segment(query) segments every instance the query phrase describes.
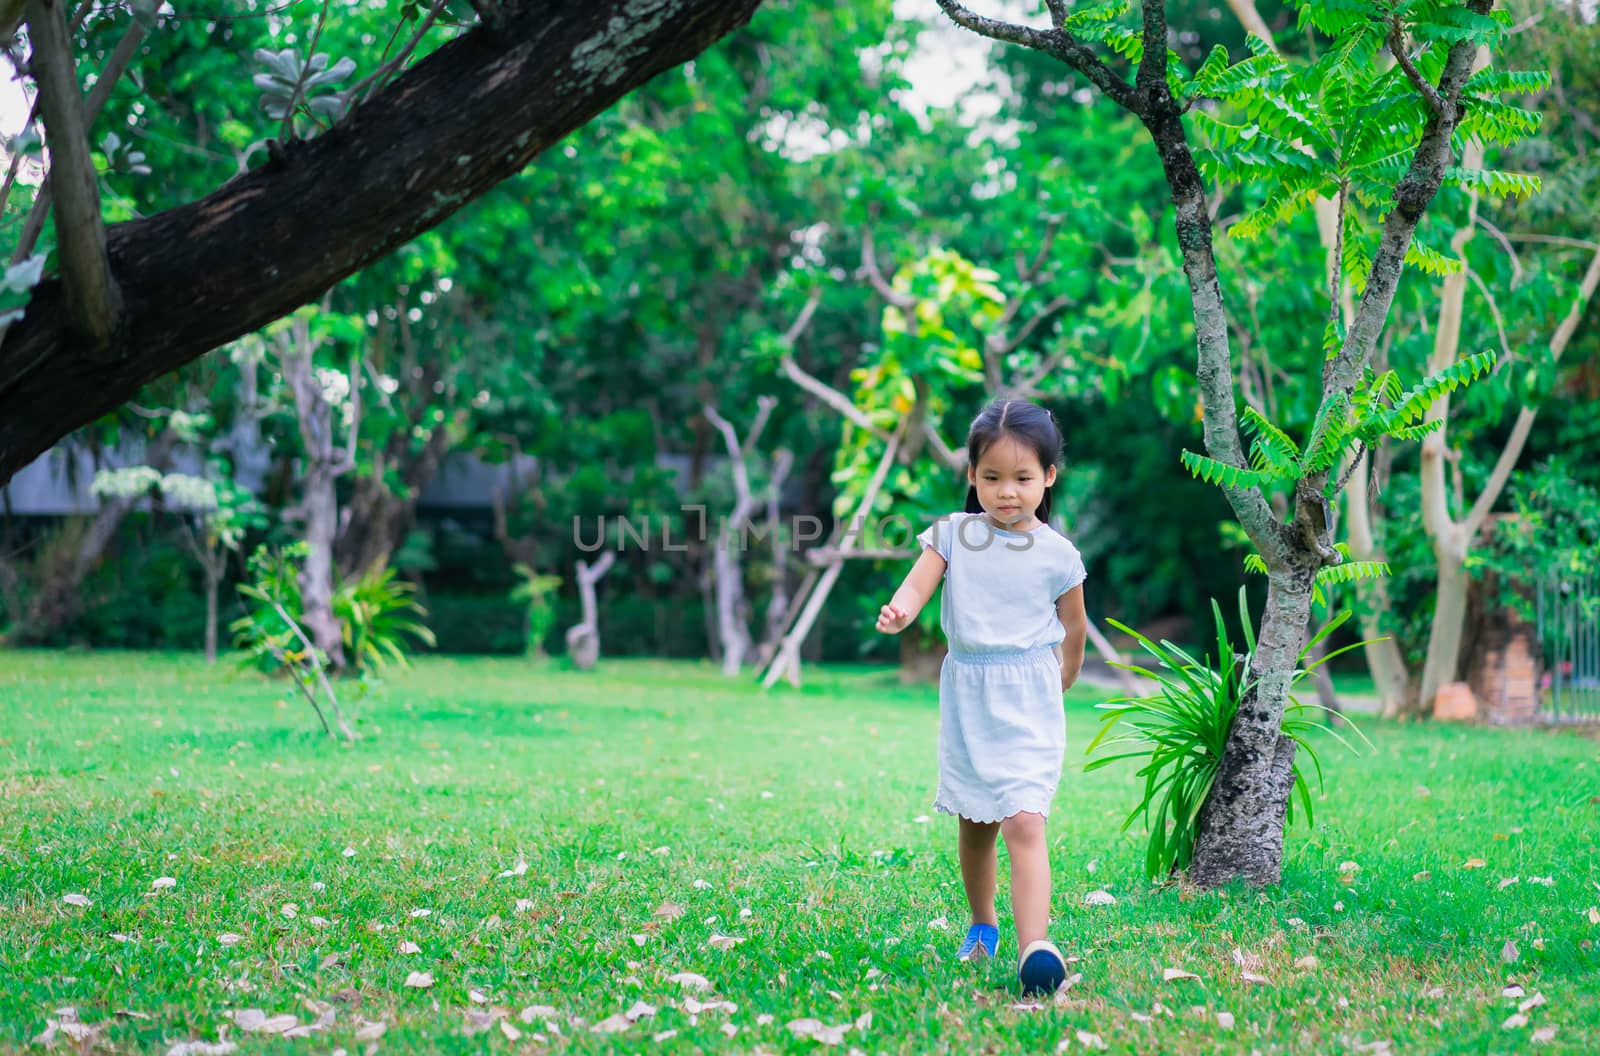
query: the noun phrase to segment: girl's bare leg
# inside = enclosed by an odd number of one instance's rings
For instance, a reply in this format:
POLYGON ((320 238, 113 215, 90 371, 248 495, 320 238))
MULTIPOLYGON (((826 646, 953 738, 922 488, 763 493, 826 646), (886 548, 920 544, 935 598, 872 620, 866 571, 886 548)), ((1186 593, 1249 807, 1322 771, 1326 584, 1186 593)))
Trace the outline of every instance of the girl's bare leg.
MULTIPOLYGON (((999 824, 1010 860, 1012 892, 1012 910, 1018 936, 1018 950, 1025 950, 1030 943, 1047 938, 1051 880, 1047 849, 1044 817, 1037 813, 1021 812, 1006 819, 999 824)), ((993 874, 991 870, 990 878, 992 898, 993 874)))
POLYGON ((996 843, 1001 827, 1001 823, 979 823, 963 817, 959 819, 959 858, 963 882, 971 913, 971 923, 998 925, 995 903, 997 862, 996 843))

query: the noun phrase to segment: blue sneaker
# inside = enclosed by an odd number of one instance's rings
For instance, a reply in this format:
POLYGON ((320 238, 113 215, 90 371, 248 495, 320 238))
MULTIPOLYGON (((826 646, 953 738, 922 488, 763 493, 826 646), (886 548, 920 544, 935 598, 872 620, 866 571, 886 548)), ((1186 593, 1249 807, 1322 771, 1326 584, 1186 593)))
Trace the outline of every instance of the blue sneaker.
POLYGON ((1039 940, 1032 943, 1024 950, 1019 962, 1018 975, 1025 995, 1051 995, 1061 986, 1067 975, 1066 963, 1064 958, 1053 944, 1046 940, 1039 940))
POLYGON ((998 950, 999 931, 996 925, 982 924, 972 924, 963 943, 958 952, 958 961, 971 961, 994 957, 998 950))

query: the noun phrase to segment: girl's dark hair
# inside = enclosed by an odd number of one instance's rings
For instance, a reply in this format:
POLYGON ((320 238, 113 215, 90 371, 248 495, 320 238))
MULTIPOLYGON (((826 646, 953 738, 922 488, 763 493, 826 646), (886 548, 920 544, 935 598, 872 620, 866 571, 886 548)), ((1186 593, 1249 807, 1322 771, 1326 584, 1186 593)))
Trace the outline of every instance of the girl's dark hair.
MULTIPOLYGON (((1008 437, 1037 454, 1041 466, 1047 470, 1059 462, 1062 454, 1063 440, 1052 414, 1046 409, 1025 400, 1003 399, 991 403, 974 420, 969 431, 967 444, 968 466, 974 471, 984 452, 1001 438, 1008 437)), ((1035 515, 1040 521, 1048 523, 1052 505, 1051 488, 1047 487, 1035 515)), ((969 485, 964 512, 983 513, 975 485, 969 485)))

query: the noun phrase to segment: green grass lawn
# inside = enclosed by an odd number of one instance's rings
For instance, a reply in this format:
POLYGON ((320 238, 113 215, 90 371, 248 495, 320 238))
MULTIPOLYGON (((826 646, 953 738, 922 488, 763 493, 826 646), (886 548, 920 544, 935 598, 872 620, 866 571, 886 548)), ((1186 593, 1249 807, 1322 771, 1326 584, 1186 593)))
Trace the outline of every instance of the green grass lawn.
MULTIPOLYGON (((1554 1028, 1551 1052, 1600 1049, 1600 859, 1600 777, 1596 742, 1573 734, 1365 723, 1376 750, 1360 760, 1326 747, 1329 780, 1315 829, 1290 832, 1282 885, 1202 894, 1143 879, 1143 833, 1117 831, 1136 789, 1129 771, 1081 772, 1079 752, 1095 728, 1094 692, 1068 697, 1073 753, 1050 821, 1057 939, 1082 977, 1046 1008, 1016 1007, 1008 930, 999 963, 975 968, 953 960, 966 921, 950 818, 931 815, 937 690, 901 688, 886 668, 813 669, 807 688, 764 694, 698 664, 609 660, 591 676, 509 660, 428 660, 359 706, 362 739, 351 749, 330 743, 286 687, 179 656, 0 652, 0 1049, 22 1048, 67 1006, 116 1050, 161 1052, 186 1039, 238 1041, 240 1053, 362 1051, 381 1028, 380 1051, 812 1052, 820 1046, 795 1020, 848 1028, 837 1047, 875 1053, 1088 1051, 1097 1041, 1121 1052, 1516 1052, 1554 1028), (324 1026, 307 1041, 239 1029, 250 1011, 324 1026), (1084 905, 1095 890, 1113 893, 1115 905, 1084 905)), ((82 1029, 68 1016, 55 1046, 71 1052, 82 1029)))

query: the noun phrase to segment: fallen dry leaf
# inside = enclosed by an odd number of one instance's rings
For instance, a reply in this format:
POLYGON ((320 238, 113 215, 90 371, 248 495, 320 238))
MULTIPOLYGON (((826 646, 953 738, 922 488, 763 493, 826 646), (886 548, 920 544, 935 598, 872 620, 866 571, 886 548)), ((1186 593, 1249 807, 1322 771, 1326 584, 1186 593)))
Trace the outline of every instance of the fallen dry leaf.
POLYGON ((1518 1011, 1524 1013, 1528 1012, 1547 1003, 1547 998, 1541 993, 1535 993, 1533 996, 1521 1002, 1518 1006, 1518 1011))
POLYGON ((1520 882, 1519 877, 1514 876, 1501 879, 1498 884, 1498 890, 1503 890, 1520 882))
POLYGON ((500 1019, 499 1024, 502 1034, 509 1040, 514 1042, 519 1040, 522 1036, 522 1032, 507 1019, 500 1019))
POLYGON ((228 1041, 211 1042, 200 1040, 194 1040, 175 1044, 167 1050, 166 1056, 227 1056, 237 1051, 237 1044, 228 1041))
POLYGON ((1479 858, 1469 858, 1463 863, 1462 868, 1471 869, 1482 868, 1486 866, 1486 860, 1479 858))
POLYGON ((531 899, 517 899, 515 903, 515 912, 521 913, 531 911, 535 905, 531 899))
POLYGON ((528 869, 528 864, 525 858, 519 854, 513 867, 498 874, 496 878, 509 878, 524 875, 528 869))
POLYGON ((695 889, 703 890, 712 888, 712 884, 706 880, 697 878, 692 885, 695 889))
POLYGON ((291 903, 287 903, 282 906, 280 911, 281 915, 288 919, 294 919, 298 916, 299 908, 297 904, 291 903))
POLYGON ((1508 998, 1517 999, 1522 998, 1525 994, 1524 988, 1519 984, 1512 983, 1506 986, 1502 992, 1502 996, 1508 998))
POLYGON ((637 1002, 624 1013, 629 1019, 636 1021, 643 1018, 655 1016, 658 1011, 656 1007, 642 1001, 637 1002))
POLYGON ((373 1041, 383 1036, 387 1029, 388 1024, 383 1021, 367 1021, 358 1018, 356 1023, 360 1024, 354 1036, 357 1041, 373 1041))
POLYGON ((243 936, 236 933, 222 933, 217 936, 218 943, 224 947, 231 947, 236 945, 242 941, 243 936))
POLYGON ((707 978, 699 974, 687 972, 680 972, 668 977, 668 981, 677 983, 685 987, 702 990, 709 989, 711 984, 707 978))
POLYGON ((942 916, 929 921, 927 926, 932 930, 943 931, 947 931, 951 925, 946 917, 942 916))
POLYGON ((469 989, 468 997, 470 1002, 474 1004, 486 1004, 488 1000, 486 995, 480 990, 474 989, 469 989))
POLYGON ((1587 911, 1587 917, 1591 925, 1600 925, 1600 907, 1595 907, 1591 906, 1587 911))
POLYGON ((1235 1019, 1232 1013, 1221 1011, 1216 1014, 1217 1023, 1221 1028, 1230 1030, 1234 1028, 1235 1024, 1235 1019))
POLYGON ((1170 967, 1163 970, 1163 982, 1169 982, 1184 979, 1199 979, 1200 977, 1194 973, 1180 969, 1170 967))
POLYGON ((399 946, 399 953, 410 955, 421 953, 421 946, 414 942, 409 940, 403 940, 399 946))
POLYGON ((175 887, 177 883, 175 877, 166 876, 156 878, 151 884, 152 890, 161 890, 175 887))
POLYGON ((1113 905, 1117 903, 1116 897, 1104 890, 1096 890, 1086 894, 1083 902, 1087 905, 1113 905))
POLYGON ((654 916, 669 920, 677 920, 685 916, 686 912, 683 907, 671 902, 665 902, 654 911, 654 916))
POLYGON ((1099 1034, 1079 1029, 1074 1035, 1081 1046, 1092 1050, 1106 1050, 1108 1046, 1099 1034))
POLYGON ((1431 877, 1431 872, 1427 870, 1423 870, 1413 874, 1412 878, 1414 882, 1423 882, 1429 880, 1431 877))
POLYGON ((92 901, 85 895, 78 893, 70 893, 62 896, 62 901, 67 904, 79 907, 88 907, 92 905, 92 901))
POLYGON ((1294 968, 1301 970, 1313 970, 1317 968, 1319 964, 1318 958, 1314 955, 1307 955, 1299 958, 1294 961, 1294 968))
POLYGON ((1508 1030, 1519 1029, 1527 1025, 1528 1018, 1525 1014, 1517 1013, 1508 1017, 1502 1024, 1502 1029, 1508 1030))
POLYGON ((1258 985, 1271 985, 1270 979, 1262 975, 1248 971, 1241 971, 1241 978, 1247 982, 1258 985))
POLYGON ((347 846, 342 850, 342 856, 348 859, 354 857, 357 852, 353 847, 347 846))
POLYGON ((1554 886, 1554 880, 1552 876, 1540 877, 1527 877, 1527 883, 1543 886, 1554 886))
POLYGON ((241 1030, 254 1033, 281 1034, 295 1027, 298 1021, 294 1015, 284 1014, 268 1017, 258 1009, 248 1009, 235 1012, 233 1017, 236 1026, 241 1030))
POLYGON ((737 1035, 739 1028, 731 1024, 725 1023, 719 1028, 722 1033, 729 1038, 733 1038, 737 1035))
POLYGON ((1501 959, 1503 963, 1510 964, 1514 963, 1520 959, 1520 952, 1514 940, 1508 939, 1502 948, 1501 955, 1501 959))
POLYGON ((418 908, 412 910, 408 915, 413 919, 418 919, 430 916, 432 911, 425 908, 418 908))
POLYGON ((409 973, 404 983, 406 987, 422 989, 431 988, 434 984, 434 976, 429 972, 414 971, 409 973))
POLYGON ((558 1015, 557 1009, 552 1006, 544 1005, 534 1005, 523 1008, 518 1017, 523 1023, 532 1023, 540 1019, 550 1019, 558 1015))
POLYGON ((612 1034, 619 1033, 629 1030, 633 1025, 635 1021, 629 1018, 625 1012, 618 1012, 597 1023, 590 1027, 590 1032, 612 1034))
POLYGON ((773 1015, 766 1013, 762 1013, 757 1016, 757 1025, 762 1026, 770 1025, 776 1020, 773 1015))
POLYGON ((708 940, 708 945, 715 949, 726 951, 731 949, 746 940, 741 937, 735 937, 717 934, 713 934, 708 940))
POLYGON ((1535 1030, 1532 1035, 1532 1041, 1541 1044, 1553 1041, 1557 1031, 1557 1027, 1553 1026, 1545 1026, 1535 1030))
POLYGON ((653 1041, 659 1043, 670 1039, 676 1036, 678 1032, 674 1029, 669 1029, 658 1032, 651 1037, 653 1041))

